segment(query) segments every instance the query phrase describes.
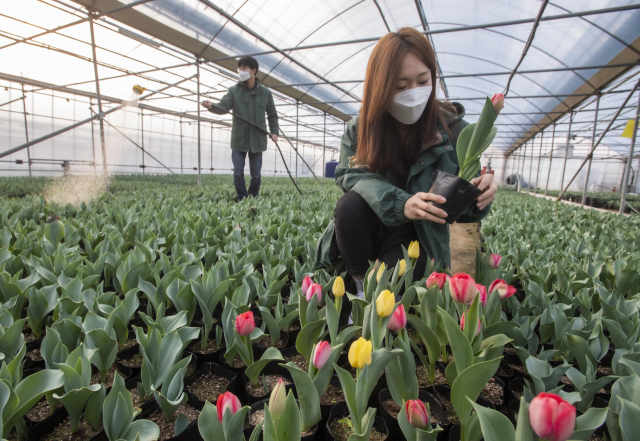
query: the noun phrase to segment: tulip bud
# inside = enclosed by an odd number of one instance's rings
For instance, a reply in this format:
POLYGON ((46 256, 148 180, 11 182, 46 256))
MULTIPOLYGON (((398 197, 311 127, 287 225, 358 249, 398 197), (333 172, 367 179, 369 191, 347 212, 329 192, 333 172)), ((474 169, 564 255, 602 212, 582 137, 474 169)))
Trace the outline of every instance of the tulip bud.
POLYGON ((313 350, 311 359, 314 367, 319 370, 324 366, 331 354, 331 349, 330 344, 326 341, 322 341, 315 345, 313 350))
POLYGON ((235 322, 236 330, 240 336, 245 336, 250 335, 254 331, 255 327, 255 323, 253 313, 254 312, 248 311, 237 316, 235 322))
POLYGON ((361 337, 352 344, 349 350, 348 357, 349 362, 351 366, 358 369, 362 369, 366 365, 371 364, 372 359, 371 355, 372 351, 372 344, 370 340, 366 340, 362 337, 361 337))
POLYGON ((372 275, 376 272, 377 272, 381 265, 381 263, 379 259, 376 259, 373 269, 369 272, 367 279, 370 282, 372 275))
POLYGON ((405 259, 403 259, 399 261, 399 265, 398 276, 401 277, 405 274, 406 270, 406 263, 405 259))
POLYGON ((312 279, 308 276, 305 276, 303 280, 301 289, 303 294, 307 295, 306 294, 309 289, 309 288, 313 283, 312 279))
POLYGON ((386 268, 386 266, 384 262, 383 262, 378 269, 376 279, 378 283, 384 272, 386 268))
POLYGON ((376 305, 377 313, 379 317, 386 317, 390 315, 393 311, 395 304, 395 295, 388 290, 383 290, 378 296, 376 300, 376 305))
POLYGON ((499 113, 502 109, 504 106, 504 100, 505 98, 503 94, 494 94, 492 98, 491 97, 491 101, 493 105, 496 117, 497 117, 499 113))
POLYGON ((217 401, 216 405, 218 417, 219 422, 222 423, 224 415, 227 409, 231 412, 231 416, 235 414, 241 407, 240 401, 235 395, 230 392, 225 392, 224 394, 220 394, 217 401))
POLYGON ((494 270, 498 268, 501 262, 502 256, 500 255, 494 254, 490 254, 488 258, 488 264, 490 268, 494 270))
MULTIPOLYGON (((481 284, 476 284, 476 286, 478 290, 478 295, 480 296, 480 300, 483 307, 483 308, 486 307, 487 301, 488 301, 488 297, 487 290, 485 286, 481 284)), ((468 304, 471 305, 472 302, 468 304)))
POLYGON ((317 302, 319 306, 322 302, 322 288, 321 284, 313 283, 309 288, 307 292, 306 293, 306 299, 309 303, 315 294, 316 295, 318 300, 317 302))
POLYGON ((501 279, 496 279, 490 286, 489 290, 489 294, 496 290, 498 291, 501 300, 509 297, 515 294, 516 290, 513 286, 507 285, 505 281, 501 279))
POLYGON ((477 294, 478 290, 475 281, 470 275, 463 273, 457 273, 450 280, 450 294, 454 301, 465 304, 471 303, 477 294))
POLYGON ((284 412, 286 404, 286 390, 284 382, 282 378, 279 378, 277 383, 272 390, 271 395, 269 401, 269 410, 274 421, 276 421, 280 419, 284 412))
POLYGON ((576 420, 576 408, 557 395, 549 393, 541 393, 531 401, 529 408, 529 417, 531 426, 534 432, 541 438, 551 441, 565 441, 569 439, 574 431, 576 420))
POLYGON ((421 400, 408 400, 405 404, 405 410, 407 417, 408 422, 412 427, 420 429, 424 429, 428 426, 429 422, 429 415, 426 408, 424 404, 421 400))
POLYGON ((408 254, 410 258, 415 259, 419 258, 420 250, 419 242, 417 241, 412 241, 409 246, 408 250, 408 254))
MULTIPOLYGON (((462 331, 464 331, 465 323, 465 315, 464 313, 461 317, 460 322, 460 327, 462 331)), ((477 328, 475 334, 475 336, 479 335, 479 334, 481 330, 481 321, 482 320, 478 319, 478 323, 477 328)))
POLYGON ((428 278, 425 286, 429 289, 437 285, 439 289, 442 290, 445 284, 451 278, 447 274, 434 272, 428 278))
POLYGON ((333 295, 337 298, 344 296, 345 292, 345 288, 344 281, 341 276, 337 276, 334 282, 332 289, 333 295))
POLYGON ((404 305, 400 304, 393 313, 388 323, 388 328, 393 331, 396 332, 406 327, 407 319, 405 310, 404 305))

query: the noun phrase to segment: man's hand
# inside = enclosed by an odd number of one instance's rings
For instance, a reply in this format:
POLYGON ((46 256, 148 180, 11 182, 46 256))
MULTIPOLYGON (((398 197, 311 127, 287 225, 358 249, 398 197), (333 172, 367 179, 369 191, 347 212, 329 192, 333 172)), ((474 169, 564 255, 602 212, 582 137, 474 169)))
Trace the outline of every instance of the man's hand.
POLYGON ((273 142, 277 142, 278 140, 278 136, 275 134, 271 134, 271 138, 273 142))
POLYGON ((484 192, 477 198, 478 202, 477 205, 478 209, 483 209, 493 201, 497 192, 498 185, 494 181, 494 176, 491 174, 486 174, 470 181, 471 184, 476 186, 484 192))
POLYGON ((212 107, 212 103, 210 101, 206 100, 201 103, 206 109, 210 109, 212 107))
POLYGON ((444 217, 447 217, 447 213, 443 210, 436 207, 427 201, 431 201, 439 203, 445 203, 446 199, 441 196, 429 193, 419 192, 406 201, 404 208, 404 215, 411 220, 427 220, 441 224, 445 223, 444 217))

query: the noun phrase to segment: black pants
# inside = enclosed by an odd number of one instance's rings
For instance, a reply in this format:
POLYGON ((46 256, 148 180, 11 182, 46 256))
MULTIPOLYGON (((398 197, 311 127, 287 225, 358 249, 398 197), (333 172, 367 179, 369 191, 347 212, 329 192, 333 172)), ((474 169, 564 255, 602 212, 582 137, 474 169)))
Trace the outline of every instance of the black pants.
MULTIPOLYGON (((404 258, 402 247, 408 248, 411 241, 419 240, 412 222, 393 227, 384 225, 369 205, 358 193, 352 191, 343 195, 339 200, 335 208, 334 219, 338 247, 345 264, 348 273, 354 276, 364 275, 369 267, 369 262, 378 259, 383 262, 388 268, 396 265, 398 261, 404 258)), ((418 280, 423 277, 428 257, 421 245, 419 255, 414 273, 414 280, 418 280)))
POLYGON ((233 174, 234 176, 234 183, 239 201, 248 196, 252 196, 257 197, 259 192, 261 181, 262 153, 248 153, 249 158, 250 180, 249 190, 247 191, 244 174, 244 171, 247 152, 232 151, 232 160, 234 168, 233 174))

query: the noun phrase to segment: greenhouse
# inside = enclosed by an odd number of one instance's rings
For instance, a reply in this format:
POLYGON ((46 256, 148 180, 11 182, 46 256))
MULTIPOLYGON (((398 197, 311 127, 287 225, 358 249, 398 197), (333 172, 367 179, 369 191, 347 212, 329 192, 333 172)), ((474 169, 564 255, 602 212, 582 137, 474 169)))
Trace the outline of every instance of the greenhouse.
POLYGON ((640 434, 640 29, 639 0, 19 0, 0 5, 0 440, 408 441, 632 441, 640 434))

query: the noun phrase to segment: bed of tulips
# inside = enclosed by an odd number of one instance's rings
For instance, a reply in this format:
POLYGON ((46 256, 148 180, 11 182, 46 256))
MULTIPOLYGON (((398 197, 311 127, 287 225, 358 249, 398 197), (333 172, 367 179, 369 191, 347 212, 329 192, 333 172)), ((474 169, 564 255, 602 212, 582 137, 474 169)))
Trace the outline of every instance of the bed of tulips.
POLYGON ((338 189, 302 183, 311 195, 293 195, 286 181, 265 179, 263 197, 234 204, 227 177, 209 177, 201 189, 181 185, 184 177, 154 177, 152 187, 139 178, 115 178, 109 193, 79 207, 51 205, 36 195, 0 199, 0 425, 3 439, 188 440, 225 441, 366 440, 546 440, 635 439, 640 421, 640 221, 566 206, 510 192, 501 193, 483 227, 484 252, 478 250, 476 275, 451 274, 431 261, 423 278, 413 278, 419 247, 413 244, 394 268, 373 261, 364 279, 364 298, 356 296, 354 283, 344 274, 314 270, 315 243, 331 216, 338 189))

